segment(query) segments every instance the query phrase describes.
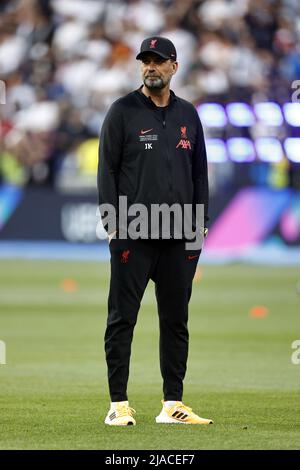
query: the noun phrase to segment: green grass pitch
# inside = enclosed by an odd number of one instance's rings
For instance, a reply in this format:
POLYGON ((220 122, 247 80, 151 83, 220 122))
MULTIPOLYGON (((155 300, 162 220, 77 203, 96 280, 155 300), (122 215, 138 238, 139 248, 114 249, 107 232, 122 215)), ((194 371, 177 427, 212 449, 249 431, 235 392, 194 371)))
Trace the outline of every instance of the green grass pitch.
POLYGON ((194 284, 190 310, 190 341, 189 360, 184 392, 184 401, 202 416, 213 418, 215 424, 210 427, 170 425, 157 425, 153 419, 160 412, 162 392, 158 358, 158 325, 153 284, 149 284, 143 300, 133 342, 129 391, 130 405, 136 409, 137 426, 120 428, 108 427, 103 424, 109 402, 103 345, 109 272, 109 264, 43 261, 0 261, 0 339, 6 343, 7 364, 0 366, 0 449, 276 449, 300 449, 300 421, 299 406, 300 366, 292 363, 292 342, 300 337, 300 296, 295 288, 300 279, 300 268, 269 268, 238 265, 202 267, 202 280, 194 284), (253 306, 265 306, 268 314, 262 317, 252 317, 249 312, 253 306))

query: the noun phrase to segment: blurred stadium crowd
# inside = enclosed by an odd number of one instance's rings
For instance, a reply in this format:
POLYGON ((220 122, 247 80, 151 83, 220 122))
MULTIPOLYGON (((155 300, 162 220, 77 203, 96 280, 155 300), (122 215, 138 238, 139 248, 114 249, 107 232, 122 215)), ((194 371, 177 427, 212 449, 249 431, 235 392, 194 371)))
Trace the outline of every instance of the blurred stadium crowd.
MULTIPOLYGON (((281 104, 291 101, 291 83, 300 78, 300 0, 70 0, 1 0, 0 7, 0 78, 6 86, 5 104, 0 105, 1 142, 0 181, 19 185, 48 184, 64 188, 95 187, 95 179, 99 129, 109 105, 120 96, 140 86, 139 68, 135 56, 141 42, 146 37, 157 34, 169 37, 177 47, 180 68, 171 86, 179 96, 198 104, 202 102, 226 103, 236 101, 253 105, 258 102, 271 101, 281 104)), ((217 185, 218 178, 233 178, 232 161, 225 165, 211 164, 212 185, 217 185)))

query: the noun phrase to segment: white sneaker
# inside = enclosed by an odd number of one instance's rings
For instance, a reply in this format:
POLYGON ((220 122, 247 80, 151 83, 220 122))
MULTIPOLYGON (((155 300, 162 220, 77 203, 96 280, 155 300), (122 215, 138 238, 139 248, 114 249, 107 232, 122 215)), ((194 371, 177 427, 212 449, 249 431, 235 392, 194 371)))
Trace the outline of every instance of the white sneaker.
POLYGON ((104 422, 108 425, 123 426, 132 425, 136 425, 136 422, 133 416, 136 412, 133 408, 129 407, 128 401, 124 401, 122 402, 116 402, 110 409, 106 417, 104 422))
POLYGON ((166 407, 164 401, 162 401, 163 407, 161 412, 156 418, 156 423, 169 424, 200 424, 204 425, 213 424, 213 421, 210 419, 203 418, 195 414, 192 409, 184 405, 182 402, 178 401, 171 407, 166 407))

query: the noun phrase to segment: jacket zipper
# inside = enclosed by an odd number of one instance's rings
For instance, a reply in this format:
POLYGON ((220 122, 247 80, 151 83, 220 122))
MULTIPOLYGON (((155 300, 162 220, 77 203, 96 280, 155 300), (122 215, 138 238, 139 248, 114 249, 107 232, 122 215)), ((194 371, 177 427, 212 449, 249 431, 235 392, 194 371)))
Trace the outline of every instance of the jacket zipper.
POLYGON ((166 153, 167 159, 167 165, 169 172, 168 171, 169 179, 168 183, 169 195, 169 203, 172 204, 173 199, 173 195, 172 176, 172 170, 170 154, 169 149, 169 143, 167 131, 166 126, 166 120, 164 119, 162 123, 163 125, 163 127, 166 133, 166 137, 167 149, 166 153))

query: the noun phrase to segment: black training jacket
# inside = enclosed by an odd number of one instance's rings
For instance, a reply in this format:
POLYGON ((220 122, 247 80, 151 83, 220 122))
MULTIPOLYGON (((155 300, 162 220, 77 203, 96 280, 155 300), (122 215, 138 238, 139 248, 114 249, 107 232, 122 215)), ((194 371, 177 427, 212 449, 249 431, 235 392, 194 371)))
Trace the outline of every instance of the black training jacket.
MULTIPOLYGON (((150 209, 151 204, 168 204, 179 203, 183 208, 183 204, 204 204, 204 216, 205 226, 208 219, 208 184, 206 152, 202 126, 197 112, 194 106, 185 100, 178 97, 171 91, 170 102, 166 108, 157 107, 150 98, 146 97, 140 89, 130 93, 114 102, 110 108, 103 123, 100 136, 98 172, 98 184, 99 204, 110 203, 115 207, 118 215, 118 197, 124 195, 128 197, 128 204, 141 203, 150 209)), ((102 219, 104 214, 100 210, 102 219)))

